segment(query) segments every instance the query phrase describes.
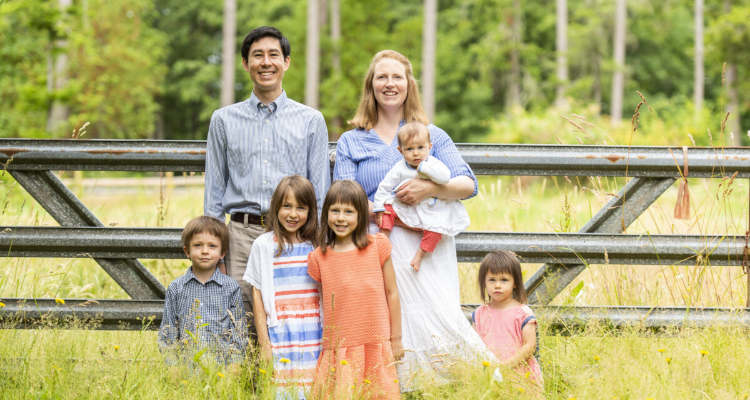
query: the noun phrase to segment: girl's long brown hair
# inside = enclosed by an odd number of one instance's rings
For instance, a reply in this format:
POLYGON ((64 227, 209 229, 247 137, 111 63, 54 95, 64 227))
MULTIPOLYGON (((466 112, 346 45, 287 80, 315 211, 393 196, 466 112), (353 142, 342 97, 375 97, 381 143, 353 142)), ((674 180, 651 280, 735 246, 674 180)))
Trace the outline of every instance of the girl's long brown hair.
POLYGON ((336 236, 335 232, 329 228, 328 211, 332 205, 338 203, 352 205, 358 213, 357 226, 352 234, 352 240, 356 247, 360 249, 367 247, 369 239, 367 234, 369 223, 369 209, 368 200, 365 191, 357 182, 350 180, 338 180, 333 183, 326 195, 322 209, 319 243, 322 252, 325 253, 328 246, 334 247, 336 236))
POLYGON ((486 290, 485 280, 488 273, 498 274, 503 273, 511 275, 514 281, 514 287, 512 295, 514 299, 523 304, 527 304, 527 295, 525 290, 521 267, 516 255, 511 252, 502 250, 496 250, 487 254, 482 261, 479 268, 478 281, 482 301, 489 302, 489 297, 486 290))
POLYGON ((266 221, 266 232, 273 232, 277 238, 278 244, 278 248, 275 254, 276 257, 280 256, 286 247, 287 243, 291 243, 292 238, 289 234, 283 227, 278 218, 278 213, 288 195, 294 196, 298 203, 308 208, 308 214, 306 223, 298 229, 297 234, 300 239, 311 242, 314 248, 318 246, 318 229, 317 206, 314 188, 309 180, 299 175, 292 175, 283 178, 277 186, 272 196, 269 212, 266 221))
POLYGON ((373 89, 374 69, 379 62, 387 57, 393 59, 404 65, 406 71, 407 87, 407 96, 403 106, 405 123, 420 122, 426 125, 430 123, 424 110, 417 82, 413 75, 413 70, 409 61, 404 55, 392 50, 382 50, 375 55, 364 78, 361 98, 355 116, 347 122, 357 128, 367 130, 372 129, 378 121, 378 108, 373 89))

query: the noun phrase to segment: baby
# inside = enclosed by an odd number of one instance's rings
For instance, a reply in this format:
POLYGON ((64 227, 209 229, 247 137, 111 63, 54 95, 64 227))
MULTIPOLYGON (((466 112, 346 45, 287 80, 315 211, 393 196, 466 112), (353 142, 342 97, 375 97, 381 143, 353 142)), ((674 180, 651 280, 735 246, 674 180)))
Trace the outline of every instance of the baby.
POLYGON ((440 240, 442 234, 453 236, 467 228, 470 222, 469 216, 461 202, 457 200, 443 200, 435 198, 429 198, 416 205, 405 204, 395 197, 395 191, 407 181, 416 178, 429 179, 438 184, 447 184, 451 177, 450 171, 445 164, 436 158, 428 155, 432 146, 429 129, 421 123, 414 122, 404 125, 398 132, 398 149, 404 158, 391 169, 380 184, 374 198, 374 211, 377 215, 377 224, 387 236, 392 230, 395 220, 399 218, 406 226, 424 231, 420 247, 411 263, 412 267, 418 272, 424 255, 433 251, 440 240))

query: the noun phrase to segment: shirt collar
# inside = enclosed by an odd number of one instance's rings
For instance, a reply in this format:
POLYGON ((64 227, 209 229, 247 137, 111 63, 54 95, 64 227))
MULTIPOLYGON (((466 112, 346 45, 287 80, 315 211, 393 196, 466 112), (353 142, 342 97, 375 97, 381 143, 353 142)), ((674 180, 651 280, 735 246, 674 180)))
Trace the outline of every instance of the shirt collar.
POLYGON ((201 283, 194 274, 191 265, 188 269, 185 275, 186 275, 187 279, 186 278, 185 285, 193 279, 197 282, 205 285, 212 281, 216 283, 220 286, 223 286, 219 278, 221 273, 218 267, 217 267, 212 275, 205 283, 201 283))
MULTIPOLYGON (((272 113, 279 109, 283 108, 286 103, 287 99, 286 93, 282 88, 282 93, 272 102, 267 106, 271 113, 272 113)), ((253 91, 250 98, 248 100, 253 110, 264 113, 267 113, 266 109, 266 105, 262 103, 253 91)))

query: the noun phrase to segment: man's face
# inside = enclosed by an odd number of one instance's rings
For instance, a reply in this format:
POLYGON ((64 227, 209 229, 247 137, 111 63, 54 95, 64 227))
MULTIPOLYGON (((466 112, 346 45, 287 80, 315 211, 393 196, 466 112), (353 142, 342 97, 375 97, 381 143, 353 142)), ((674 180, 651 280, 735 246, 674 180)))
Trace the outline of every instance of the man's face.
POLYGON ((253 42, 248 53, 248 59, 243 61, 243 67, 249 74, 254 84, 254 89, 257 95, 261 95, 265 93, 270 93, 281 92, 284 73, 288 68, 290 64, 290 57, 284 58, 280 43, 278 39, 273 37, 265 37, 253 42))

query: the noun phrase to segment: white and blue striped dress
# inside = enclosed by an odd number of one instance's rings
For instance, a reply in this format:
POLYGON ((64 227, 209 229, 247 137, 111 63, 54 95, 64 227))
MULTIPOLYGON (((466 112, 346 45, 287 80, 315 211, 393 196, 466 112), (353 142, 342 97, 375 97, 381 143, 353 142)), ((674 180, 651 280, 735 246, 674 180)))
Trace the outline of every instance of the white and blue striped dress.
MULTIPOLYGON (((275 293, 275 308, 279 324, 268 329, 274 359, 275 381, 278 388, 277 398, 303 398, 302 394, 310 389, 315 375, 317 362, 321 351, 322 329, 321 325, 320 296, 317 282, 307 274, 307 256, 315 248, 309 243, 290 245, 280 256, 273 255, 273 281, 275 293)), ((272 251, 277 251, 275 246, 272 251)))

